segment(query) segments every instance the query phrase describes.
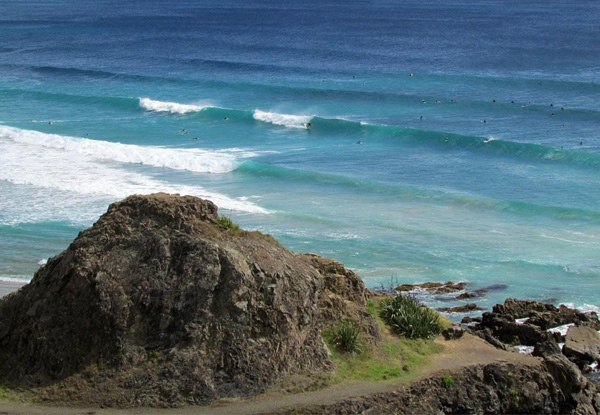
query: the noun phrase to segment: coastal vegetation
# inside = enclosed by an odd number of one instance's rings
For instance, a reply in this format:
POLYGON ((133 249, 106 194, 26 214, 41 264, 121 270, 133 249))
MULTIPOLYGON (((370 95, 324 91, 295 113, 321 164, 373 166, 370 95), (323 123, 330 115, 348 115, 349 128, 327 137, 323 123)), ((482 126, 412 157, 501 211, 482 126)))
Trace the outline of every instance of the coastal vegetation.
POLYGON ((349 321, 345 321, 330 329, 331 333, 329 334, 331 344, 339 350, 346 353, 358 353, 361 351, 360 336, 361 332, 359 326, 350 320, 349 321))
POLYGON ((411 339, 430 338, 440 334, 443 328, 439 313, 420 304, 415 298, 401 294, 392 297, 383 299, 380 305, 380 315, 384 322, 390 326, 396 332, 411 339))
MULTIPOLYGON (((409 338, 399 334, 390 328, 381 316, 382 307, 387 303, 388 299, 376 299, 370 298, 366 304, 367 311, 377 321, 381 336, 381 341, 372 345, 359 342, 356 350, 351 353, 339 346, 340 337, 354 337, 354 331, 348 329, 353 323, 344 322, 339 325, 323 332, 323 336, 328 346, 337 369, 332 375, 331 383, 335 383, 345 380, 382 381, 408 379, 418 374, 418 369, 428 363, 432 355, 441 352, 443 347, 435 343, 432 338, 409 338)), ((429 310, 433 313, 437 314, 434 310, 429 310)), ((350 338, 345 340, 350 343, 350 338)), ((361 339, 359 334, 356 338, 361 339)))
POLYGON ((222 230, 230 230, 237 233, 241 231, 241 229, 239 225, 233 221, 230 217, 224 216, 219 216, 217 220, 216 221, 217 226, 222 230))

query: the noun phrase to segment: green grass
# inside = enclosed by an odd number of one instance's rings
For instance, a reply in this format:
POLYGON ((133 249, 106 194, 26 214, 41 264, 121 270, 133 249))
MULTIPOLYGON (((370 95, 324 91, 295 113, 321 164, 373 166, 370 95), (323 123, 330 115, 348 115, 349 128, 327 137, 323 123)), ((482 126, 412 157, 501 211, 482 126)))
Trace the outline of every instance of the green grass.
POLYGON ((380 317, 397 333, 412 339, 425 338, 429 338, 439 335, 443 329, 443 324, 439 314, 433 310, 423 306, 414 298, 400 294, 394 297, 383 299, 380 304, 380 317))
POLYGON ((441 379, 442 383, 442 386, 447 389, 453 386, 454 385, 454 381, 452 377, 450 375, 444 374, 441 379))
POLYGON ((378 313, 377 312, 377 306, 374 300, 370 298, 367 301, 367 312, 372 316, 375 318, 377 318, 378 313))
POLYGON ((236 232, 240 232, 241 230, 240 226, 234 222, 233 221, 232 219, 226 216, 219 216, 216 223, 219 228, 226 231, 229 230, 236 232))
POLYGON ((328 344, 332 353, 332 359, 337 367, 336 377, 342 380, 357 380, 380 381, 408 378, 415 374, 417 368, 427 363, 431 355, 440 351, 440 347, 434 344, 432 340, 420 339, 416 340, 395 338, 392 337, 384 341, 379 347, 366 350, 356 354, 349 354, 341 352, 332 345, 328 344))
POLYGON ((440 352, 443 348, 430 339, 411 339, 403 338, 393 335, 377 313, 377 303, 370 298, 367 303, 367 309, 375 318, 381 330, 382 338, 381 343, 373 346, 362 345, 361 352, 350 354, 340 351, 333 341, 332 328, 323 332, 323 337, 330 350, 333 360, 337 367, 336 371, 333 375, 332 384, 344 380, 355 380, 378 381, 409 379, 417 374, 419 368, 429 362, 431 355, 440 352))

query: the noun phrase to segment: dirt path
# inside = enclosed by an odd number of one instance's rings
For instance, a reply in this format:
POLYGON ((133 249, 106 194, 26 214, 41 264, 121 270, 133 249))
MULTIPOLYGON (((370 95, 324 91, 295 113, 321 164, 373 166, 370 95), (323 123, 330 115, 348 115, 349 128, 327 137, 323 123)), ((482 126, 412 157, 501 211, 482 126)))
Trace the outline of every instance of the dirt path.
POLYGON ((123 410, 109 409, 60 408, 40 405, 10 404, 0 404, 0 415, 112 415, 131 415, 136 414, 155 415, 245 415, 272 411, 285 407, 317 404, 330 404, 348 398, 395 390, 411 381, 427 378, 442 372, 447 373, 467 366, 490 363, 498 361, 526 364, 539 364, 540 360, 532 357, 498 350, 481 339, 470 335, 466 335, 459 340, 446 342, 442 340, 437 340, 445 347, 444 351, 434 356, 430 364, 426 366, 412 379, 399 382, 344 382, 321 390, 296 394, 269 393, 252 398, 231 400, 220 400, 207 407, 188 407, 173 409, 152 409, 148 408, 123 410))

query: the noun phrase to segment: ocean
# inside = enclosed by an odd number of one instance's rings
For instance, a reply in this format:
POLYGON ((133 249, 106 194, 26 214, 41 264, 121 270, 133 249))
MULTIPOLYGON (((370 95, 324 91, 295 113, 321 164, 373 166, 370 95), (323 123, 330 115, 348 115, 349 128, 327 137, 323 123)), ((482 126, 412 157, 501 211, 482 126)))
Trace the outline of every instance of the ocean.
MULTIPOLYGON (((471 289, 488 289, 488 294, 475 302, 486 309, 508 297, 540 300, 597 310, 600 303, 600 5, 598 1, 517 1, 403 0, 286 2, 281 0, 131 1, 3 0, 0 9, 0 280, 28 281, 45 260, 65 249, 73 238, 106 211, 108 204, 134 193, 168 192, 194 195, 214 201, 223 213, 244 227, 271 234, 292 250, 333 257, 357 272, 370 288, 425 281, 466 281, 471 289)), ((438 307, 448 298, 427 297, 427 304, 438 307)))

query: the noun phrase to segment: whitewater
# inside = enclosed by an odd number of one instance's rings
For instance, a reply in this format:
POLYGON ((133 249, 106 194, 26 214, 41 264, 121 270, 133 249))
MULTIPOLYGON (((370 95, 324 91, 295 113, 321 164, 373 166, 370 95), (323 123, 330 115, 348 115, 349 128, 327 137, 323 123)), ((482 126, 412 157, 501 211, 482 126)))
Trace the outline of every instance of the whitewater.
MULTIPOLYGON (((466 2, 377 2, 341 5, 333 1, 293 5, 277 1, 265 7, 239 1, 167 4, 154 2, 105 2, 53 0, 29 7, 17 1, 0 4, 0 163, 0 280, 27 282, 38 268, 105 212, 109 204, 130 194, 160 192, 187 194, 209 199, 242 227, 272 234, 292 250, 331 256, 358 272, 369 287, 429 281, 467 281, 470 289, 487 289, 487 296, 472 300, 485 309, 511 296, 567 304, 593 310, 600 305, 600 95, 599 4, 593 3, 569 4, 466 2)), ((449 297, 424 298, 430 306, 447 306, 449 297)))

